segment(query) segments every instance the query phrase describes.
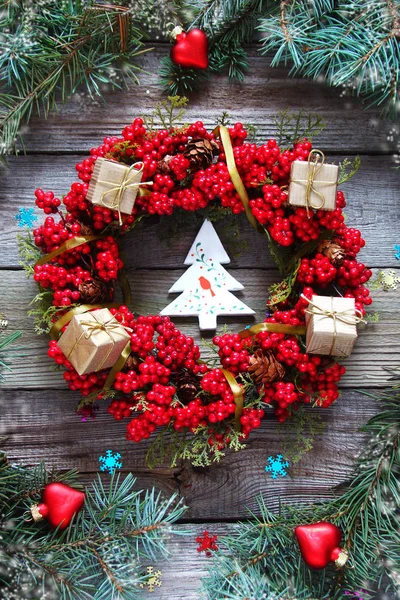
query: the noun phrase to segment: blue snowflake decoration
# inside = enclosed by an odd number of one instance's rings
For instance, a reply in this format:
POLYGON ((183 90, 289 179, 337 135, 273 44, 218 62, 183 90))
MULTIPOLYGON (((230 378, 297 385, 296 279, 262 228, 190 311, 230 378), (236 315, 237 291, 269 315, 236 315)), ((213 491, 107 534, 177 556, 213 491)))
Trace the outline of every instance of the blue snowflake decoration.
POLYGON ((118 459, 121 459, 121 454, 117 453, 113 453, 112 450, 107 450, 105 456, 99 456, 99 462, 103 464, 100 465, 100 471, 107 472, 112 475, 116 469, 122 468, 122 462, 118 459))
POLYGON ((273 479, 277 479, 279 475, 284 478, 287 474, 286 468, 290 466, 288 461, 283 461, 283 457, 280 453, 274 457, 269 455, 268 460, 269 464, 265 468, 266 473, 271 472, 271 476, 273 479))
POLYGON ((394 247, 395 254, 395 258, 398 260, 400 260, 400 244, 396 244, 394 247))
POLYGON ((17 222, 19 227, 24 228, 31 228, 35 225, 33 224, 39 219, 35 213, 34 208, 30 208, 20 207, 19 212, 15 215, 15 219, 17 222))

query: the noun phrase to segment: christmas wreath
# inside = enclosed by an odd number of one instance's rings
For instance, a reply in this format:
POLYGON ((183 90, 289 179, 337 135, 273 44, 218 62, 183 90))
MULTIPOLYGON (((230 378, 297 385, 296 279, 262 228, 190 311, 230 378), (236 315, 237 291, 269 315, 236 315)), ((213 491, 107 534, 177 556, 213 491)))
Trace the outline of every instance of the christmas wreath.
POLYGON ((253 428, 258 428, 268 406, 273 408, 280 423, 291 418, 302 404, 329 407, 338 397, 337 383, 346 370, 336 360, 350 353, 358 324, 371 301, 366 284, 372 272, 355 258, 365 243, 359 231, 344 224, 345 197, 336 186, 350 177, 348 162, 340 166, 325 164, 324 157, 297 128, 292 145, 283 148, 274 138, 259 146, 246 142, 247 132, 241 122, 227 128, 222 123, 210 133, 199 120, 191 125, 176 126, 176 119, 181 119, 186 99, 172 97, 148 119, 137 118, 123 130, 121 137, 106 137, 102 146, 92 149, 89 156, 76 165, 80 182, 74 182, 62 202, 51 192, 36 190, 36 204, 47 215, 43 224, 33 230, 33 237, 20 243, 23 256, 37 261, 30 269, 40 289, 39 296, 50 331, 49 356, 64 369, 64 377, 71 390, 79 390, 84 398, 79 410, 86 410, 95 399, 111 399, 108 411, 116 420, 128 419, 127 439, 137 442, 149 437, 158 428, 170 435, 172 462, 183 456, 198 464, 219 458, 224 448, 239 449, 253 428), (224 333, 213 338, 221 364, 212 367, 202 361, 199 347, 167 318, 159 315, 134 315, 128 307, 129 297, 117 240, 135 227, 145 215, 171 215, 175 211, 206 211, 216 207, 236 215, 244 211, 253 226, 267 236, 273 257, 282 272, 283 280, 270 288, 266 321, 237 333, 224 333), (124 304, 114 303, 115 285, 118 279, 126 295, 124 304), (162 127, 154 126, 158 115, 162 127))

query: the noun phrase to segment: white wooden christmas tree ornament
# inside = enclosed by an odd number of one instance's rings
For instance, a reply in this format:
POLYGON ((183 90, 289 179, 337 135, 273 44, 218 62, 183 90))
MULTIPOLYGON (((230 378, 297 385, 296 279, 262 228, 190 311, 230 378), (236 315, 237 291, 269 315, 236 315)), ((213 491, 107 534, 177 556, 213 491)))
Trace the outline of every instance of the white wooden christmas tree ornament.
POLYGON ((254 311, 234 296, 231 291, 243 290, 242 284, 229 274, 221 264, 230 262, 229 257, 225 251, 211 222, 205 220, 183 264, 191 265, 187 271, 182 275, 170 289, 169 293, 182 292, 177 298, 161 311, 160 315, 177 316, 198 316, 200 330, 212 330, 217 328, 217 315, 254 315, 254 311))

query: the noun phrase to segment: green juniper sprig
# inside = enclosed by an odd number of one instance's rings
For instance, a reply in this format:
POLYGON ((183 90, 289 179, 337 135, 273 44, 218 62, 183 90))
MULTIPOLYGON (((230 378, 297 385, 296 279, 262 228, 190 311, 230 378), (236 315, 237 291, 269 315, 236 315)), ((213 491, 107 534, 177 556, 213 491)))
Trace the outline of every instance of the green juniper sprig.
POLYGON ((399 385, 375 398, 381 403, 381 410, 362 429, 368 436, 366 448, 359 456, 354 473, 343 494, 327 501, 308 506, 281 505, 278 514, 271 513, 261 497, 258 502, 258 515, 251 515, 251 520, 238 524, 231 534, 219 539, 219 551, 214 553, 213 563, 203 581, 204 596, 209 600, 224 598, 255 598, 295 600, 345 600, 349 595, 362 587, 365 599, 373 598, 377 589, 393 598, 400 593, 400 558, 398 550, 400 546, 400 534, 397 511, 400 504, 400 398, 399 385), (293 529, 300 524, 313 523, 325 520, 339 526, 343 533, 342 547, 349 552, 349 560, 343 568, 338 570, 331 566, 319 571, 310 570, 302 560, 293 529))

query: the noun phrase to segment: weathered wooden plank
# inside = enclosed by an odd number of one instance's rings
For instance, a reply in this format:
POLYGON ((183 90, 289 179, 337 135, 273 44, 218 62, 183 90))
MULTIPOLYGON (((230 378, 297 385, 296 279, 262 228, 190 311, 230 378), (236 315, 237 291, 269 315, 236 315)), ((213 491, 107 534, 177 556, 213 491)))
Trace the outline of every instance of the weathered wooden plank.
POLYGON ((125 424, 115 420, 105 412, 105 406, 101 405, 95 420, 84 423, 74 414, 78 395, 64 391, 39 390, 35 391, 3 390, 0 392, 1 422, 0 435, 9 436, 4 446, 11 460, 22 463, 34 464, 43 459, 49 466, 59 469, 77 468, 83 475, 83 481, 88 482, 99 469, 98 457, 108 449, 122 453, 123 472, 133 472, 138 478, 138 486, 146 488, 155 485, 167 493, 179 490, 189 508, 186 518, 198 520, 219 520, 243 518, 247 515, 246 507, 257 511, 256 496, 262 494, 271 509, 278 509, 279 497, 286 502, 307 502, 328 497, 331 488, 344 482, 349 476, 355 459, 364 441, 364 436, 358 430, 377 409, 375 400, 356 391, 345 391, 342 398, 332 407, 317 410, 326 425, 323 435, 316 441, 314 449, 298 463, 291 466, 289 476, 273 480, 264 470, 268 456, 281 453, 283 434, 278 431, 277 422, 271 411, 262 422, 262 426, 250 436, 246 449, 238 453, 230 453, 218 464, 210 468, 194 468, 187 464, 179 465, 171 471, 164 467, 149 471, 145 465, 145 455, 149 446, 149 441, 134 444, 125 440, 125 424))
MULTIPOLYGON (((279 110, 302 111, 306 114, 317 113, 322 114, 328 126, 317 142, 329 151, 361 153, 380 153, 392 151, 395 143, 388 141, 388 133, 391 127, 390 122, 379 119, 379 109, 369 109, 367 113, 359 100, 341 97, 340 91, 328 87, 322 83, 305 79, 288 77, 288 68, 270 69, 268 57, 261 56, 254 47, 250 51, 249 70, 244 82, 228 82, 226 77, 213 77, 202 85, 201 92, 193 95, 186 118, 188 122, 201 119, 209 129, 216 125, 216 117, 227 111, 232 115, 232 120, 242 120, 257 127, 257 139, 263 141, 276 135, 275 116, 279 110)), ((133 86, 127 91, 105 92, 107 103, 89 98, 85 93, 77 94, 59 112, 52 114, 47 121, 41 118, 34 118, 24 133, 25 148, 30 152, 64 152, 87 151, 90 147, 99 145, 106 135, 119 135, 123 127, 138 116, 151 113, 156 103, 166 98, 159 82, 160 59, 168 54, 170 46, 161 44, 153 51, 142 56, 141 63, 147 72, 141 75, 141 87, 133 86)))
MULTIPOLYGON (((361 260, 372 267, 385 267, 398 265, 393 252, 393 245, 399 242, 400 216, 398 208, 398 199, 400 195, 400 179, 397 173, 383 157, 363 157, 362 166, 358 174, 342 188, 349 202, 346 211, 346 223, 361 230, 367 244, 360 255, 361 260)), ((19 229, 14 217, 20 206, 35 207, 33 193, 36 188, 51 189, 60 197, 67 192, 71 183, 76 180, 75 164, 80 158, 76 156, 37 156, 22 156, 10 159, 10 170, 3 180, 0 191, 2 251, 0 257, 0 267, 18 267, 16 235, 19 229)), ((190 227, 176 240, 160 242, 160 225, 153 220, 125 238, 125 253, 127 265, 137 268, 165 268, 178 267, 182 264, 197 232, 196 226, 190 227), (137 252, 135 248, 145 248, 144 252, 137 252)), ((274 267, 269 253, 265 236, 256 233, 242 214, 239 219, 241 233, 239 243, 248 247, 236 258, 232 258, 231 268, 274 267)), ((234 249, 230 235, 223 232, 223 224, 217 222, 216 226, 230 256, 234 249)))
MULTIPOLYGON (((36 336, 33 331, 33 321, 26 315, 30 303, 36 292, 36 286, 31 280, 27 280, 24 273, 20 271, 3 271, 0 283, 0 294, 12 329, 22 328, 25 332, 20 344, 23 349, 23 356, 15 357, 13 361, 13 371, 7 375, 3 387, 8 388, 64 389, 65 385, 60 372, 53 370, 53 363, 47 356, 47 336, 36 336)), ((380 322, 370 323, 360 332, 360 336, 353 354, 345 361, 347 373, 342 382, 344 387, 360 386, 371 387, 386 385, 389 375, 383 368, 398 364, 400 357, 400 335, 399 300, 397 292, 388 292, 376 291, 374 309, 380 313, 380 322)), ((133 307, 139 314, 157 314, 173 297, 167 293, 172 283, 182 274, 183 270, 167 271, 154 270, 150 271, 127 271, 133 292, 133 307)), ((265 303, 268 285, 277 279, 277 271, 245 270, 237 269, 235 275, 246 288, 237 296, 256 311, 255 322, 265 319, 265 303)), ((177 319, 177 324, 187 335, 192 335, 201 346, 201 338, 196 319, 177 319)), ((232 331, 238 331, 246 325, 254 321, 250 318, 231 317, 225 321, 232 331)), ((208 347, 202 347, 202 355, 206 358, 210 356, 208 347)), ((224 322, 222 318, 219 322, 220 329, 224 322)), ((203 335, 209 339, 213 334, 203 335)))

